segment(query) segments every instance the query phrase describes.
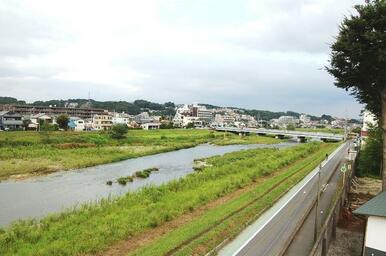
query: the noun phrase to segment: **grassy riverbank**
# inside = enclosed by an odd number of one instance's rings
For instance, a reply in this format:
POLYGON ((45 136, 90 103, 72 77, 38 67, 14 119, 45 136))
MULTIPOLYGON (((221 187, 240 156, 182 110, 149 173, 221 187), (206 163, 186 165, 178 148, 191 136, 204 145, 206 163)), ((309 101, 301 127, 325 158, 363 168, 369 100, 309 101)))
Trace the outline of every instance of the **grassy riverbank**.
POLYGON ((261 143, 271 144, 280 142, 280 140, 268 137, 248 136, 241 138, 235 134, 227 133, 224 137, 224 134, 206 130, 182 130, 175 129, 171 130, 155 130, 151 131, 135 130, 130 130, 125 139, 117 140, 110 137, 108 133, 100 132, 0 132, 0 180, 11 177, 16 178, 22 178, 26 176, 36 175, 40 175, 61 170, 66 170, 119 161, 126 159, 191 147, 207 142, 222 145, 228 144, 261 143))
MULTIPOLYGON (((285 149, 256 149, 231 153, 207 160, 207 167, 200 171, 158 187, 148 187, 115 199, 103 200, 97 204, 84 205, 78 209, 50 216, 40 221, 27 221, 15 223, 5 230, 0 232, 0 255, 72 255, 101 253, 115 244, 136 241, 141 236, 153 233, 153 239, 149 239, 137 246, 131 247, 129 251, 136 255, 161 255, 172 253, 183 255, 206 252, 227 236, 234 236, 246 222, 256 218, 256 214, 263 211, 318 164, 329 153, 338 145, 311 143, 285 149), (153 231, 173 222, 179 220, 182 224, 171 230, 161 231, 157 237, 153 231), (214 207, 199 212, 200 207, 204 207, 217 200, 221 201, 214 207), (183 217, 193 213, 192 219, 183 217), (234 192, 237 196, 229 197, 234 192)), ((111 254, 116 255, 120 247, 111 254)))

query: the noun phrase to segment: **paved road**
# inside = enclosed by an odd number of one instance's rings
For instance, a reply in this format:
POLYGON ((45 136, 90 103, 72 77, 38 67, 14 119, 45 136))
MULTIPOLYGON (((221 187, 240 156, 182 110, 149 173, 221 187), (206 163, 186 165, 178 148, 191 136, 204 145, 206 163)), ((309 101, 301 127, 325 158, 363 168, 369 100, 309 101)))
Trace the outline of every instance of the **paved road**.
POLYGON ((270 209, 263 214, 255 223, 248 227, 237 237, 220 251, 218 255, 267 255, 271 256, 284 254, 291 255, 305 255, 304 250, 312 246, 313 240, 315 220, 315 209, 312 208, 310 216, 306 219, 305 228, 301 228, 295 237, 287 251, 285 251, 292 235, 294 234, 299 223, 303 221, 317 198, 317 192, 318 188, 324 191, 320 197, 318 212, 318 223, 321 223, 322 219, 326 217, 333 196, 336 190, 338 181, 341 174, 339 171, 334 172, 340 164, 341 160, 348 156, 349 143, 345 143, 336 150, 331 155, 328 160, 323 162, 319 177, 319 167, 314 170, 284 196, 270 209))

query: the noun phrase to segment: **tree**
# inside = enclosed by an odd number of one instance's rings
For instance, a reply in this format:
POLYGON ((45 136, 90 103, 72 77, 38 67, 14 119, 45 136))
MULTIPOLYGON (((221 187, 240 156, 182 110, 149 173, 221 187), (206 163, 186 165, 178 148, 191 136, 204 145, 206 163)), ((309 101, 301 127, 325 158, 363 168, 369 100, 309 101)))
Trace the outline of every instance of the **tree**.
POLYGON ((335 85, 348 91, 361 103, 365 104, 366 108, 376 115, 383 129, 383 190, 386 190, 386 111, 386 10, 386 0, 372 0, 363 5, 357 5, 354 7, 357 13, 345 18, 340 26, 340 30, 335 42, 331 45, 331 53, 330 66, 326 67, 327 71, 335 77, 335 85))
POLYGON ((363 148, 360 152, 358 162, 358 174, 362 176, 380 176, 381 165, 382 153, 382 129, 377 126, 378 125, 373 125, 369 124, 368 132, 368 136, 365 141, 363 148))
POLYGON ((185 128, 187 129, 191 129, 194 128, 194 124, 191 122, 189 122, 186 126, 185 128))
POLYGON ((68 115, 59 115, 56 120, 57 123, 60 129, 68 130, 66 129, 68 129, 68 125, 69 119, 68 115))
POLYGON ((288 124, 286 127, 286 129, 291 131, 295 130, 295 128, 294 124, 288 124))
POLYGON ((24 130, 28 130, 30 123, 31 125, 31 120, 29 119, 23 119, 22 123, 23 121, 22 127, 23 125, 24 130))
POLYGON ((125 124, 117 124, 113 126, 111 130, 111 137, 115 139, 121 139, 125 138, 128 131, 128 126, 125 124))

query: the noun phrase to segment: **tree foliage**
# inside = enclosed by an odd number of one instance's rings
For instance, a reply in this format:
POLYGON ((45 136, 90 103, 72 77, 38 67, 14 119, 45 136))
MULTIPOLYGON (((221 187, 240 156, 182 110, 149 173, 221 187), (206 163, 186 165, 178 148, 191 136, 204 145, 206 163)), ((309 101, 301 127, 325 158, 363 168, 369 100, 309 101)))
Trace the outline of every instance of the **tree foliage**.
POLYGON ((379 119, 382 115, 381 110, 382 102, 381 93, 385 89, 386 77, 386 0, 372 0, 363 5, 357 5, 354 7, 357 13, 345 18, 343 22, 340 26, 340 30, 335 42, 331 47, 331 55, 330 66, 326 68, 329 73, 333 75, 336 79, 335 85, 348 91, 361 103, 365 104, 367 109, 374 113, 379 119))
POLYGON ((68 125, 69 119, 68 115, 59 115, 56 119, 56 121, 60 129, 68 130, 66 129, 68 129, 68 125))
POLYGON ((295 125, 293 124, 288 124, 286 127, 287 130, 294 131, 295 129, 295 125))
POLYGON ((375 176, 380 177, 382 154, 383 147, 382 140, 382 129, 377 126, 369 125, 368 133, 369 133, 366 139, 365 144, 363 148, 360 152, 358 163, 358 174, 362 176, 375 176))
POLYGON ((111 130, 111 137, 115 139, 121 139, 125 138, 128 131, 128 126, 125 124, 117 124, 113 126, 111 130))

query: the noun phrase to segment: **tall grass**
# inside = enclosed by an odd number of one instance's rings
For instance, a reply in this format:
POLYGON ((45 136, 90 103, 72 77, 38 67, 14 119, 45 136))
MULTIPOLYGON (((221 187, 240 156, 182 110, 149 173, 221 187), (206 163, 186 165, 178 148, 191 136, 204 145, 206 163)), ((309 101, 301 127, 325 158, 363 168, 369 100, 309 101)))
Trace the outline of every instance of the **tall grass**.
POLYGON ((216 144, 275 143, 279 141, 272 138, 268 140, 262 137, 252 136, 248 136, 244 139, 240 139, 237 135, 229 134, 224 138, 223 133, 219 133, 207 130, 182 130, 175 129, 171 130, 154 130, 150 131, 136 130, 129 130, 127 138, 119 140, 111 139, 107 133, 103 132, 44 132, 49 136, 49 140, 37 132, 0 132, 0 179, 6 178, 12 175, 23 174, 42 174, 60 170, 65 170, 92 166, 100 164, 114 162, 136 157, 164 152, 191 147, 208 142, 216 144), (102 145, 94 145, 96 140, 103 141, 102 145))
POLYGON ((247 185, 262 177, 264 171, 274 175, 277 170, 301 158, 320 150, 321 144, 313 143, 287 149, 255 149, 227 154, 222 157, 217 157, 207 160, 212 164, 202 171, 193 173, 185 177, 160 186, 150 186, 118 198, 102 200, 97 204, 86 204, 77 209, 67 211, 60 214, 52 215, 39 221, 34 220, 17 222, 0 234, 0 255, 74 255, 99 252, 115 242, 128 237, 135 236, 162 224, 209 202, 247 185))

